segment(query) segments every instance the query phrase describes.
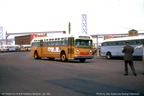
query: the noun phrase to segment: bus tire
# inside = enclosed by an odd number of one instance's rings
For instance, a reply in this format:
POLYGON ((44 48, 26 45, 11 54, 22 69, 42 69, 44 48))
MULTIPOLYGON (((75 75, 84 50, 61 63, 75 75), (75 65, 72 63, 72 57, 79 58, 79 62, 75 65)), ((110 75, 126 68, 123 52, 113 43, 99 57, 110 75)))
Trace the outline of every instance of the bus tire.
POLYGON ((86 61, 86 59, 80 59, 78 60, 82 63, 86 61))
POLYGON ((108 59, 111 59, 112 57, 111 53, 109 51, 106 55, 107 60, 108 59))
POLYGON ((67 61, 65 53, 62 53, 61 56, 61 61, 63 62, 67 61))
POLYGON ((38 55, 38 53, 36 51, 34 54, 34 58, 37 59, 41 59, 38 55))

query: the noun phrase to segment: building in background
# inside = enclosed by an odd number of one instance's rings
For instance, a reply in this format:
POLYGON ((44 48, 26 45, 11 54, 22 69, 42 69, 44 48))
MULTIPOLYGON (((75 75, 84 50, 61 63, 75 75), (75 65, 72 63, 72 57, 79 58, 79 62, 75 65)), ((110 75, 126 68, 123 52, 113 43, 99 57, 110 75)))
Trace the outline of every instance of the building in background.
POLYGON ((16 36, 15 39, 15 45, 30 45, 30 43, 31 35, 26 35, 24 36, 16 36))
POLYGON ((39 37, 43 37, 47 35, 25 35, 23 36, 16 36, 15 39, 15 45, 30 45, 31 42, 34 38, 39 37))
POLYGON ((138 36, 138 31, 133 29, 128 32, 128 36, 138 36))

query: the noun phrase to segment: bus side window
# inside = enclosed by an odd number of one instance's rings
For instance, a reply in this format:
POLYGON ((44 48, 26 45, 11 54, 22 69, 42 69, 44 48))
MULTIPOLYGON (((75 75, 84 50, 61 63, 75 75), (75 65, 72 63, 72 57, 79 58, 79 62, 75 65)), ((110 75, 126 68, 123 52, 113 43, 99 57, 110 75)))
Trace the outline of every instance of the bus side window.
POLYGON ((104 43, 104 46, 107 46, 108 44, 109 43, 104 43))
POLYGON ((106 41, 105 43, 102 43, 102 46, 107 46, 107 45, 106 41))
POLYGON ((34 43, 33 41, 32 46, 35 46, 35 42, 34 43))
POLYGON ((107 46, 110 44, 108 43, 103 44, 106 46, 107 46))
POLYGON ((49 44, 50 47, 51 45, 51 41, 50 40, 48 44, 49 44))
POLYGON ((51 45, 54 46, 54 41, 52 41, 51 45))
POLYGON ((34 42, 34 46, 38 46, 38 42, 34 42))
POLYGON ((142 44, 142 41, 141 40, 137 40, 135 41, 136 45, 142 44))
POLYGON ((35 46, 38 46, 38 42, 35 42, 35 46))
POLYGON ((48 46, 48 42, 43 42, 44 47, 45 46, 48 46))
POLYGON ((103 43, 103 46, 107 46, 109 44, 107 43, 103 43))
POLYGON ((46 43, 44 39, 43 46, 46 46, 46 43))
POLYGON ((107 43, 109 44, 109 46, 113 45, 110 43, 112 42, 107 43))
POLYGON ((112 45, 110 41, 108 44, 110 47, 112 45))
POLYGON ((143 43, 142 39, 141 41, 140 39, 140 45, 144 44, 143 43))
POLYGON ((113 46, 116 46, 116 42, 113 42, 113 46))
POLYGON ((61 41, 61 45, 63 46, 64 45, 64 41, 61 41))
POLYGON ((57 41, 57 44, 60 45, 60 41, 57 41))
POLYGON ((142 40, 142 45, 144 45, 144 40, 142 40))
POLYGON ((67 40, 62 40, 64 41, 60 41, 62 46, 68 45, 67 44, 67 40))
POLYGON ((130 45, 135 45, 136 44, 135 41, 131 41, 133 40, 129 41, 130 43, 130 45))
POLYGON ((36 46, 36 42, 33 42, 33 46, 36 46))
POLYGON ((108 42, 108 45, 111 46, 111 42, 108 42))
POLYGON ((111 46, 115 46, 115 42, 111 42, 111 46))
POLYGON ((121 45, 125 45, 125 41, 123 41, 122 40, 121 45))
POLYGON ((115 42, 115 45, 120 45, 120 42, 115 42))
POLYGON ((40 42, 37 42, 37 46, 40 46, 40 42))
POLYGON ((55 45, 57 46, 58 45, 58 41, 55 41, 55 45))

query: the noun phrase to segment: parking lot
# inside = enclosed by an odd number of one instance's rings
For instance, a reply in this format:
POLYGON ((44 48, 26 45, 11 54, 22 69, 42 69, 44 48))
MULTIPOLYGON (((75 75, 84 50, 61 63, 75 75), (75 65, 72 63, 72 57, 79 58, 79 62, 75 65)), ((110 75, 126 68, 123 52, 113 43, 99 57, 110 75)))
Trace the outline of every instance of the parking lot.
POLYGON ((61 62, 59 58, 58 58, 54 60, 50 60, 46 58, 42 58, 41 60, 36 60, 32 57, 30 56, 30 52, 13 52, 11 53, 0 53, 0 96, 112 96, 144 96, 144 75, 141 74, 144 73, 143 65, 141 60, 134 60, 134 64, 137 74, 137 76, 133 76, 131 69, 129 67, 129 74, 128 76, 124 76, 124 62, 121 58, 117 58, 109 60, 105 59, 105 57, 96 57, 92 59, 86 60, 85 64, 80 62, 76 60, 70 60, 67 62, 61 62))

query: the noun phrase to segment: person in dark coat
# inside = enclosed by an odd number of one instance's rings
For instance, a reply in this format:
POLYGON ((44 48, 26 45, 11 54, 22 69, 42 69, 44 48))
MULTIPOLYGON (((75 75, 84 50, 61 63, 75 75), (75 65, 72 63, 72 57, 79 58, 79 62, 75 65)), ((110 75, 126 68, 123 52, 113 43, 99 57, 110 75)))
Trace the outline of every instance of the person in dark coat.
MULTIPOLYGON (((143 44, 140 48, 143 50, 142 59, 143 69, 144 67, 144 41, 143 44)), ((143 74, 144 76, 144 73, 143 74)))
POLYGON ((125 74, 123 75, 128 75, 128 64, 129 64, 133 72, 134 76, 137 76, 133 63, 133 58, 132 54, 134 53, 134 48, 131 46, 130 46, 129 42, 125 42, 125 46, 126 45, 123 49, 122 52, 124 53, 124 57, 125 69, 125 74))

